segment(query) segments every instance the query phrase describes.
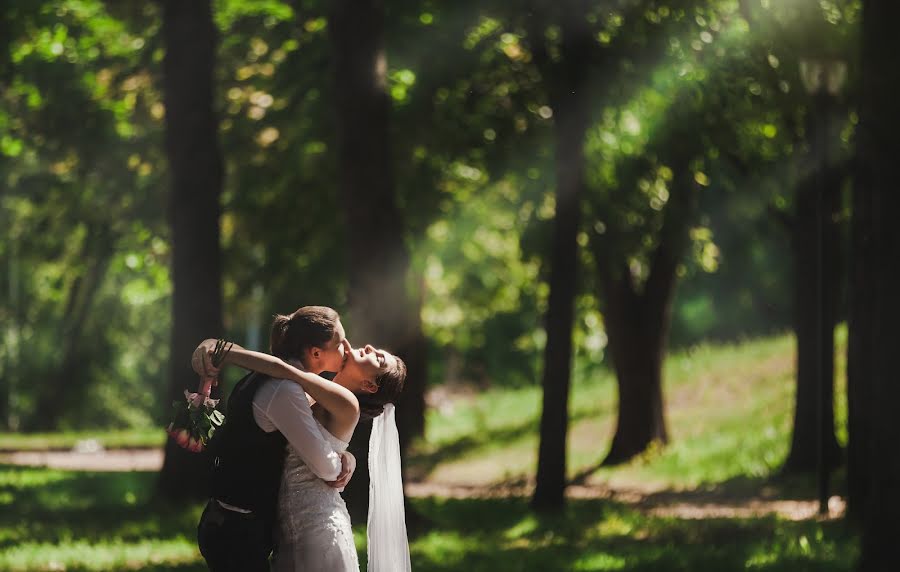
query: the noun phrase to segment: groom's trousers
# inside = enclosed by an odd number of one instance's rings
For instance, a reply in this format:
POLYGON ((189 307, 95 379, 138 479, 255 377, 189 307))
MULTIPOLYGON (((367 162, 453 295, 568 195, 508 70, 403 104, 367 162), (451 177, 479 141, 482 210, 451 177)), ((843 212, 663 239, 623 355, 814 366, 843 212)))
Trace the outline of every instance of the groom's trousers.
POLYGON ((269 572, 269 559, 272 549, 271 523, 255 514, 245 514, 223 508, 217 501, 211 499, 205 509, 198 525, 198 542, 200 550, 211 572, 269 572))

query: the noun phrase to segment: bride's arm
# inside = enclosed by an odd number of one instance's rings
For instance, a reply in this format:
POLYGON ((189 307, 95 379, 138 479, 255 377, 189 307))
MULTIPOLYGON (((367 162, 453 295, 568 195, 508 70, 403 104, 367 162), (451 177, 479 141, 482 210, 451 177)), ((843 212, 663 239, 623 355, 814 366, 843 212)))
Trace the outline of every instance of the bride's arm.
MULTIPOLYGON (((245 349, 235 343, 225 357, 223 363, 235 365, 279 379, 287 379, 297 383, 326 410, 333 415, 344 418, 351 417, 355 419, 359 417, 359 402, 355 395, 347 389, 318 375, 301 370, 272 355, 245 349)), ((208 355, 215 346, 215 340, 207 339, 198 346, 195 355, 202 350, 208 355)), ((203 359, 204 369, 209 371, 208 359, 203 359)))

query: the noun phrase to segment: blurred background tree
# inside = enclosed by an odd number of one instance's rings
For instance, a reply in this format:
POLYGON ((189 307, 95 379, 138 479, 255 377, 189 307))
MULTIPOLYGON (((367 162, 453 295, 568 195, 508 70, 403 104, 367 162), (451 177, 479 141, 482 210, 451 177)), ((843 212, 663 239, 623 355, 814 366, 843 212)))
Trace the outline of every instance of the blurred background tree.
MULTIPOLYGON (((183 398, 184 388, 196 384, 196 375, 184 366, 189 362, 195 340, 222 336, 222 278, 220 240, 220 226, 223 161, 218 138, 219 119, 215 109, 215 70, 218 34, 213 21, 211 2, 185 3, 173 0, 163 3, 162 32, 165 42, 162 80, 165 109, 165 141, 169 167, 169 217, 172 252, 171 272, 173 288, 169 384, 167 393, 168 401, 174 402, 183 398)), ((186 451, 170 439, 166 443, 166 452, 159 483, 160 493, 170 499, 209 496, 205 478, 210 460, 205 452, 199 455, 186 451)))

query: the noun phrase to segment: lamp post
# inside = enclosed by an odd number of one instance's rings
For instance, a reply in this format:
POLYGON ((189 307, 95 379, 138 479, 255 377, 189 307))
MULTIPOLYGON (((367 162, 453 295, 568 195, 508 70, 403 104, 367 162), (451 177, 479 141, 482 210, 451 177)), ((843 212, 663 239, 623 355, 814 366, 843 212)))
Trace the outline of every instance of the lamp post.
MULTIPOLYGON (((805 89, 813 98, 811 125, 815 124, 811 146, 816 185, 816 287, 817 314, 816 337, 817 421, 817 464, 819 515, 828 515, 829 468, 825 458, 825 444, 828 433, 834 429, 826 426, 826 398, 833 398, 833 394, 826 396, 825 388, 833 386, 824 379, 822 367, 825 348, 823 332, 823 320, 827 302, 823 283, 824 247, 824 196, 826 184, 826 170, 829 164, 829 148, 832 141, 830 123, 831 104, 843 86, 847 73, 846 62, 834 59, 802 59, 800 63, 800 76, 805 89)), ((833 347, 827 350, 833 352, 833 347)))

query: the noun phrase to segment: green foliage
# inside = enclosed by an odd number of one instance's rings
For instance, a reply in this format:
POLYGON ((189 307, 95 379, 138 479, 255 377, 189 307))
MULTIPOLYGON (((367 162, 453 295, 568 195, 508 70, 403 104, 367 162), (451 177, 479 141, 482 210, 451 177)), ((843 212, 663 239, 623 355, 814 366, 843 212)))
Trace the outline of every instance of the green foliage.
POLYGON ((222 110, 221 135, 227 170, 223 200, 222 240, 225 257, 224 289, 226 300, 226 325, 235 339, 249 341, 260 350, 266 347, 271 315, 288 312, 303 304, 325 304, 341 309, 346 302, 342 223, 337 195, 333 132, 328 59, 329 44, 325 28, 323 6, 309 5, 296 12, 282 2, 255 2, 218 2, 216 20, 222 30, 218 90, 222 110))
POLYGON ((153 395, 162 381, 157 364, 166 358, 157 341, 166 335, 165 324, 153 317, 166 312, 168 288, 166 265, 162 203, 154 193, 162 172, 159 135, 160 97, 152 88, 153 69, 148 67, 154 47, 155 24, 153 6, 111 14, 101 1, 18 3, 2 15, 17 22, 8 41, 10 72, 4 79, 2 136, 8 157, 0 158, 3 168, 2 224, 11 231, 0 250, 10 281, 4 281, 0 311, 7 325, 0 363, 5 394, 12 396, 1 414, 14 426, 120 425, 149 422, 149 412, 121 407, 109 398, 117 391, 153 395), (66 417, 42 422, 34 408, 53 396, 68 401, 66 417), (128 361, 143 363, 123 373, 128 361))
MULTIPOLYGON (((161 426, 169 414, 162 392, 168 372, 171 244, 167 229, 159 4, 76 0, 13 1, 0 10, 0 223, 8 231, 0 240, 0 423, 19 428, 161 426), (60 417, 42 418, 41 407, 60 395, 67 405, 60 417), (121 407, 122 395, 143 407, 121 407)), ((804 148, 808 101, 798 71, 801 58, 839 55, 851 62, 859 17, 859 1, 789 3, 724 0, 628 2, 598 2, 587 16, 602 59, 591 60, 594 94, 590 127, 585 142, 589 184, 580 244, 584 249, 575 335, 578 375, 601 377, 606 339, 593 266, 585 248, 592 233, 618 230, 620 257, 643 280, 673 184, 673 152, 688 152, 701 210, 682 266, 671 337, 675 346, 780 330, 789 324, 787 240, 771 213, 791 210, 793 184, 804 168, 794 157, 804 148)), ((533 64, 535 42, 546 42, 551 58, 559 56, 559 28, 552 22, 535 22, 520 2, 394 2, 386 7, 386 82, 392 102, 391 139, 396 187, 413 264, 408 283, 422 299, 432 386, 446 380, 525 388, 537 381, 543 347, 555 165, 549 82, 533 64)), ((217 0, 212 7, 220 31, 215 93, 226 172, 222 224, 226 335, 246 345, 264 349, 270 316, 311 302, 346 309, 348 268, 337 180, 327 2, 217 0)), ((846 109, 841 120, 841 154, 849 150, 856 120, 846 109)))
POLYGON ((401 72, 409 71, 415 79, 395 106, 395 151, 398 156, 398 185, 411 235, 414 274, 421 277, 423 296, 422 326, 431 343, 431 381, 464 380, 482 384, 524 385, 536 382, 544 334, 538 327, 547 303, 542 260, 547 247, 525 236, 533 221, 552 219, 552 189, 547 185, 553 162, 543 139, 551 122, 539 114, 542 81, 528 60, 519 24, 505 13, 509 6, 427 5, 420 15, 388 31, 389 63, 401 72), (424 53, 419 47, 425 42, 431 47, 424 53))
MULTIPOLYGON (((535 210, 532 201, 522 199, 515 186, 500 182, 501 188, 470 194, 459 190, 450 206, 453 220, 441 219, 430 226, 416 254, 423 257, 425 291, 429 294, 425 301, 422 316, 426 331, 435 346, 458 354, 466 369, 459 373, 463 379, 472 379, 481 384, 497 378, 507 385, 519 379, 526 383, 534 378, 541 346, 535 335, 533 324, 540 318, 546 303, 546 289, 539 280, 540 263, 537 259, 525 259, 520 249, 515 228, 535 210), (494 340, 506 339, 506 344, 497 344, 494 340)), ((459 165, 460 179, 475 176, 475 168, 459 165)))

